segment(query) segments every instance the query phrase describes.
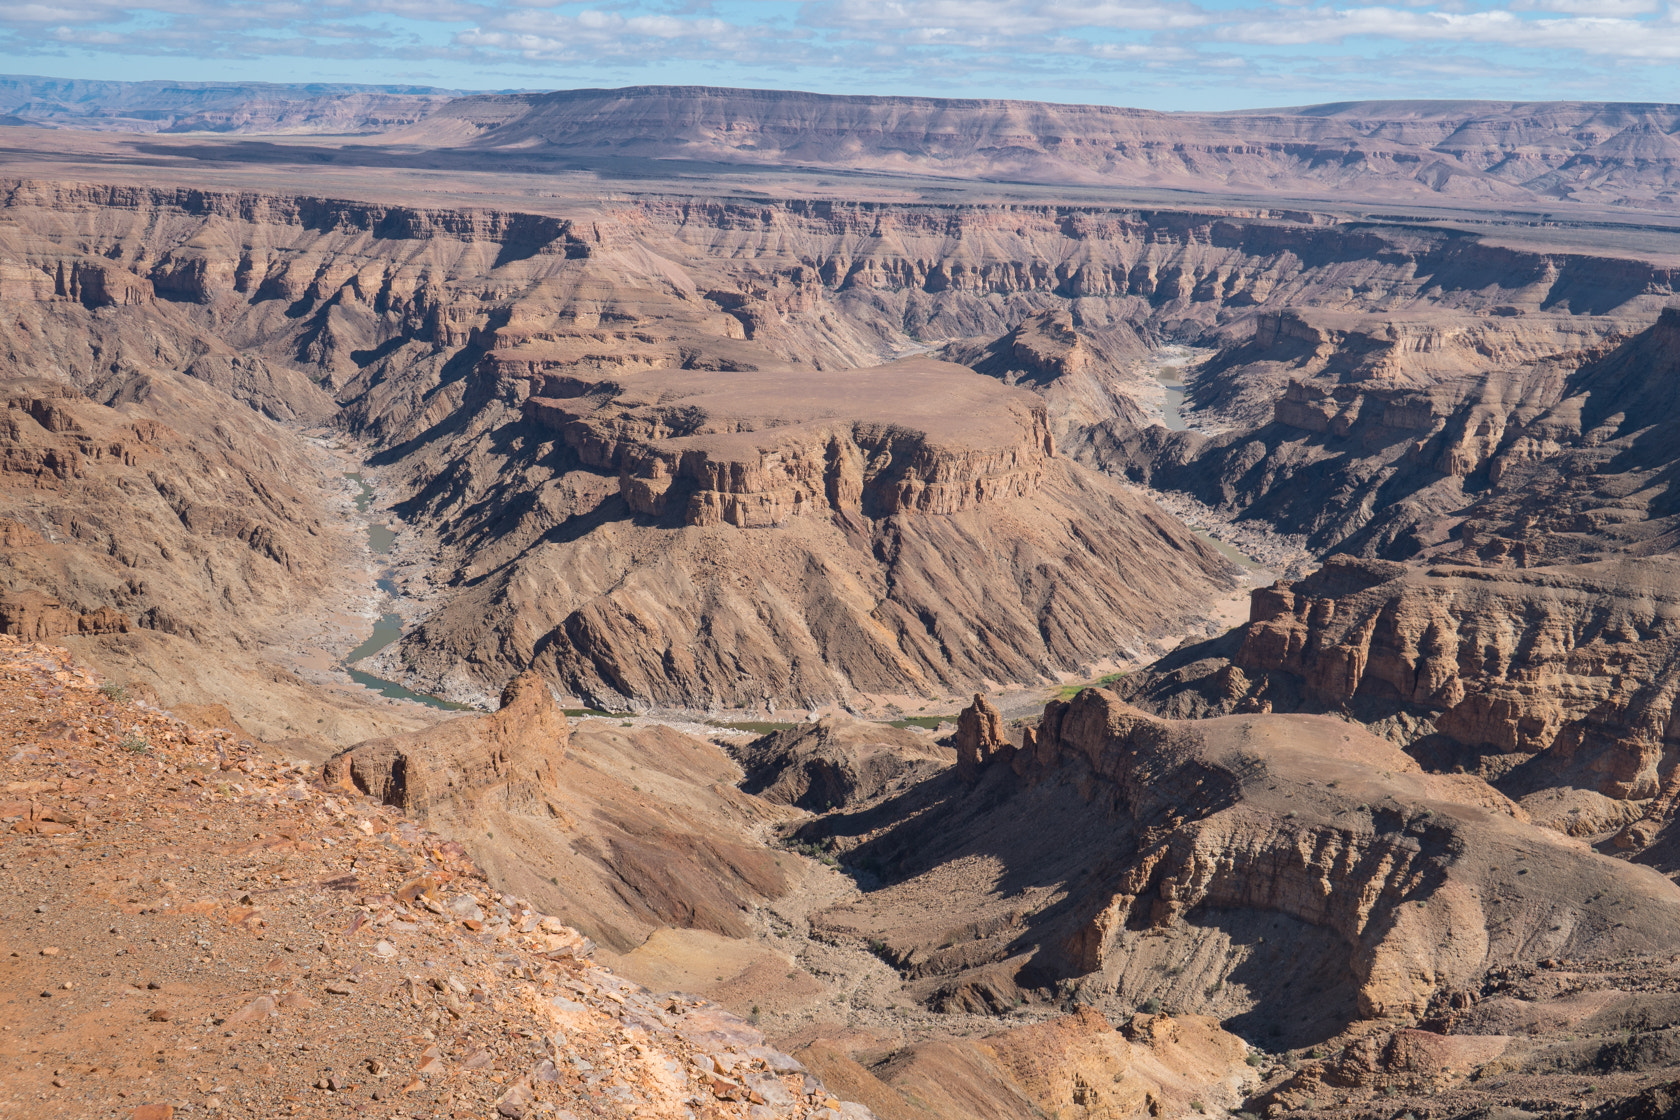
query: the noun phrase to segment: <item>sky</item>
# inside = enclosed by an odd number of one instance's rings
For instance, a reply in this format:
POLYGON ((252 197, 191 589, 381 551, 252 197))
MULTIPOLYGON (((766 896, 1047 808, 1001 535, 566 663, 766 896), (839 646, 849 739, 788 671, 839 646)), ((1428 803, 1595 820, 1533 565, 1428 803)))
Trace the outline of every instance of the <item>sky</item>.
POLYGON ((122 80, 340 82, 432 85, 463 89, 552 89, 650 84, 695 84, 855 93, 1011 98, 1133 106, 1164 110, 1212 110, 1373 99, 1466 98, 1508 100, 1680 101, 1680 0, 1391 0, 1387 3, 1324 3, 1288 0, 634 0, 556 3, 539 0, 169 0, 140 4, 111 0, 0 0, 0 73, 122 80))

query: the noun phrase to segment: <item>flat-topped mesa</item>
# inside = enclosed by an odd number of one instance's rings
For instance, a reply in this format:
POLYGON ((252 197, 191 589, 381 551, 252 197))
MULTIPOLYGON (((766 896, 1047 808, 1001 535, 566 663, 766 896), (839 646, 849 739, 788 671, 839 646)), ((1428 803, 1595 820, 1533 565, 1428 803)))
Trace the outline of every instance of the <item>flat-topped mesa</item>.
POLYGON ((569 396, 531 396, 524 405, 528 419, 556 431, 587 466, 620 472, 620 491, 633 511, 656 517, 681 509, 686 525, 770 526, 814 511, 880 519, 899 513, 948 514, 1034 492, 1042 480, 1045 461, 1056 453, 1043 401, 950 363, 913 359, 868 369, 835 371, 789 370, 728 373, 658 370, 595 386, 545 377, 539 389, 569 396))

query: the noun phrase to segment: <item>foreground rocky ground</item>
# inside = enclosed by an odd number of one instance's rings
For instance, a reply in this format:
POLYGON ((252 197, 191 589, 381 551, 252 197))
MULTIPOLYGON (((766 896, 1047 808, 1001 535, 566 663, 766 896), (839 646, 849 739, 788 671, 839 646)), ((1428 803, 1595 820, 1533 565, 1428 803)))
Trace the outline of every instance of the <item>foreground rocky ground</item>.
POLYGON ((588 939, 488 883, 457 844, 421 829, 388 806, 322 786, 311 767, 269 758, 227 729, 202 730, 101 687, 61 649, 0 637, 0 731, 5 737, 0 865, 8 889, 0 926, 0 988, 7 1003, 0 1038, 0 1116, 224 1116, 869 1117, 866 1107, 839 1100, 746 1022, 702 999, 652 994, 591 961, 588 939))
MULTIPOLYGON (((534 675, 514 681, 496 715, 462 717, 415 736, 371 740, 322 764, 285 759, 200 709, 198 726, 127 696, 56 647, 0 636, 1 863, 10 893, 0 917, 0 1059, 6 1072, 0 1115, 159 1118, 187 1115, 445 1117, 915 1118, 1180 1115, 1235 1112, 1258 1085, 1257 1055, 1210 1017, 1040 1007, 1014 1025, 985 1015, 918 1015, 946 1026, 896 1045, 878 1014, 832 1022, 802 1011, 781 969, 827 1000, 801 966, 844 993, 846 959, 877 960, 841 941, 795 959, 757 943, 714 877, 680 859, 751 861, 756 851, 707 832, 628 856, 623 846, 657 830, 645 821, 620 838, 602 830, 573 850, 578 818, 630 811, 623 790, 607 796, 589 774, 611 765, 607 738, 593 727, 575 736, 534 675), (711 982, 747 1017, 691 992, 656 994, 596 960, 593 941, 506 887, 531 876, 541 867, 566 908, 625 916, 664 902, 683 911, 623 959, 626 971, 711 982), (601 866, 579 855, 596 845, 613 852, 601 866), (533 821, 558 820, 546 849, 533 821), (761 999, 776 1047, 755 1025, 761 999), (685 974, 683 946, 697 937, 698 956, 685 974), (600 892, 615 881, 624 893, 613 908, 600 892), (488 877, 460 840, 490 857, 488 877), (734 941, 704 927, 736 923, 734 941), (526 842, 495 839, 510 828, 526 842), (567 742, 589 754, 573 762, 567 742)), ((939 779, 950 752, 905 733, 876 750, 912 749, 939 779)), ((731 789, 729 805, 777 805, 731 789)), ((676 827, 682 811, 669 801, 664 829, 676 827)))

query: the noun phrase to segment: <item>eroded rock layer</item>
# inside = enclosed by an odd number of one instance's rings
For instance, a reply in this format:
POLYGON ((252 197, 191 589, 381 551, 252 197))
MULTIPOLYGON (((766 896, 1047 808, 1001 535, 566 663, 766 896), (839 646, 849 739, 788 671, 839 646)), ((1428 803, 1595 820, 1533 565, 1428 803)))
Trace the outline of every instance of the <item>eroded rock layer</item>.
POLYGON ((949 177, 1233 190, 1297 197, 1336 194, 1395 202, 1444 197, 1476 204, 1600 200, 1661 206, 1671 200, 1676 160, 1667 139, 1675 129, 1674 106, 1612 103, 1360 102, 1264 111, 1168 114, 1128 108, 1014 101, 828 95, 786 91, 650 86, 465 97, 445 105, 402 139, 484 153, 541 151, 598 159, 602 153, 726 163, 866 168, 949 177))
POLYGON ((897 821, 865 813, 813 822, 803 833, 857 845, 847 859, 885 871, 887 886, 822 916, 833 934, 875 939, 928 1000, 950 1007, 1008 1007, 1022 990, 1053 986, 1116 1010, 1155 999, 1249 1024, 1276 1043, 1333 1035, 1357 1020, 1412 1020, 1506 961, 1662 951, 1680 894, 1661 874, 1595 853, 1587 844, 1534 824, 1526 812, 1476 776, 1429 774, 1398 748, 1353 725, 1327 717, 1271 715, 1171 722, 1151 716, 1095 688, 1069 702, 1053 702, 1022 745, 994 753, 973 790, 948 773, 923 807, 901 798, 897 821), (960 923, 947 919, 950 907, 925 908, 935 896, 953 901, 960 923), (1286 929, 1282 950, 1262 934, 1286 929))

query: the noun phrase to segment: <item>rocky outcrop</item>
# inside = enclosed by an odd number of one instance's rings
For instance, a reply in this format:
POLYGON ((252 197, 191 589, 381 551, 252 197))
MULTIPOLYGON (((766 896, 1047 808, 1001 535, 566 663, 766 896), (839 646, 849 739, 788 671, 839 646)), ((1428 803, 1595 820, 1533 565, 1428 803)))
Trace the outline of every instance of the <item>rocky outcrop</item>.
POLYGON ((1594 835, 1621 828, 1631 814, 1650 822, 1624 830, 1618 843, 1635 849, 1649 846, 1670 812, 1678 777, 1672 759, 1673 711, 1680 684, 1680 633, 1665 606, 1680 575, 1670 561, 1655 558, 1525 570, 1444 566, 1416 567, 1337 556, 1304 580, 1254 591, 1250 619, 1223 661, 1213 650, 1205 661, 1159 668, 1127 684, 1128 693, 1163 710, 1190 695, 1208 712, 1338 710, 1373 719, 1401 715, 1396 733, 1435 768, 1477 770, 1531 806, 1538 817, 1575 835, 1594 835), (1558 790, 1591 792, 1559 801, 1558 790))
POLYGON ((733 788, 740 770, 720 748, 661 726, 625 729, 615 720, 569 721, 542 676, 529 670, 507 684, 497 713, 456 717, 422 730, 364 741, 327 759, 319 771, 327 788, 350 790, 396 807, 464 844, 476 862, 507 885, 516 884, 616 952, 628 952, 661 927, 703 930, 730 938, 749 937, 751 912, 789 889, 788 871, 754 831, 785 812, 733 788))
POLYGON ((491 805, 512 812, 558 816, 558 772, 565 759, 570 735, 569 723, 540 676, 527 671, 509 683, 502 694, 500 711, 488 716, 464 716, 412 735, 372 740, 333 756, 322 768, 325 783, 352 789, 426 819, 439 812, 446 817, 470 816, 491 805))
MULTIPOLYGON (((1484 950, 1453 940, 1449 928, 1483 928, 1478 891, 1449 889, 1462 852, 1472 846, 1460 831, 1497 836, 1511 816, 1488 811, 1445 810, 1444 799, 1397 750, 1374 751, 1369 741, 1336 757, 1302 755, 1278 742, 1297 728, 1174 725, 1153 719, 1096 690, 1046 708, 1034 762, 1044 768, 1072 760, 1107 784, 1119 805, 1144 829, 1139 850, 1111 900, 1069 944, 1074 966, 1082 971, 1100 971, 1119 947, 1119 932, 1139 921, 1166 928, 1197 907, 1274 909, 1342 936, 1350 946, 1362 1014, 1379 1016, 1420 1013, 1437 987, 1457 985, 1484 966, 1484 950), (1324 795, 1270 799, 1279 787, 1302 782, 1315 767, 1331 780, 1324 795), (1355 810, 1352 798, 1387 787, 1384 801, 1355 810), (1386 764, 1417 774, 1384 782, 1378 772, 1386 764)), ((1583 846, 1571 853, 1586 874, 1594 859, 1583 846)), ((1551 911, 1538 895, 1527 908, 1551 911)))
POLYGON ((1093 361, 1091 349, 1075 328, 1072 313, 1062 310, 1040 314, 1025 321, 1007 336, 1009 358, 1020 364, 1032 380, 1052 381, 1066 377, 1075 377, 1088 371, 1093 361))
MULTIPOLYGON (((1463 989, 1500 961, 1655 950, 1680 910, 1680 891, 1659 874, 1596 853, 1586 844, 1530 823, 1521 809, 1473 776, 1428 774, 1396 747, 1347 722, 1320 716, 1236 716, 1193 721, 1159 720, 1098 688, 1047 706, 1032 751, 986 773, 974 791, 862 842, 852 860, 879 860, 896 871, 889 887, 825 913, 823 922, 834 934, 875 938, 936 1005, 974 1007, 1053 978, 1103 1007, 1166 996, 1183 1008, 1239 1017, 1257 1001, 1274 1015, 1297 999, 1301 1020, 1332 1034, 1356 1018, 1414 1019, 1441 993, 1463 989), (960 928, 915 911, 936 895, 969 915, 960 928), (1280 958, 1258 931, 1291 928, 1294 959, 1280 958), (998 861, 992 874, 962 879, 951 870, 982 854, 998 861), (1181 981, 1185 961, 1199 962, 1181 981)), ((827 829, 843 844, 846 824, 837 819, 801 830, 815 840, 827 829)))
POLYGON ((956 732, 951 741, 957 752, 957 773, 963 780, 971 782, 978 777, 979 770, 996 757, 1006 762, 1013 756, 1014 747, 1005 737, 1001 713, 985 696, 976 693, 970 706, 959 712, 956 732))
POLYGON ((133 625, 126 616, 107 607, 85 612, 68 609, 54 597, 36 590, 0 591, 0 632, 29 641, 50 641, 69 635, 88 635, 128 633, 133 625))
POLYGON ((930 778, 951 765, 950 750, 937 745, 927 733, 831 715, 817 721, 773 733, 732 751, 747 773, 741 789, 772 802, 817 812, 843 809, 856 812, 930 778))
POLYGON ((1027 395, 997 389, 960 367, 914 360, 834 374, 785 370, 739 372, 721 384, 715 376, 674 372, 645 375, 586 394, 567 382, 552 382, 566 397, 531 396, 523 403, 527 417, 559 433, 586 466, 618 470, 620 492, 631 511, 657 517, 680 510, 684 524, 764 528, 800 515, 887 518, 899 512, 947 515, 1000 499, 1024 497, 1035 490, 1054 447, 1043 406, 1027 395))

